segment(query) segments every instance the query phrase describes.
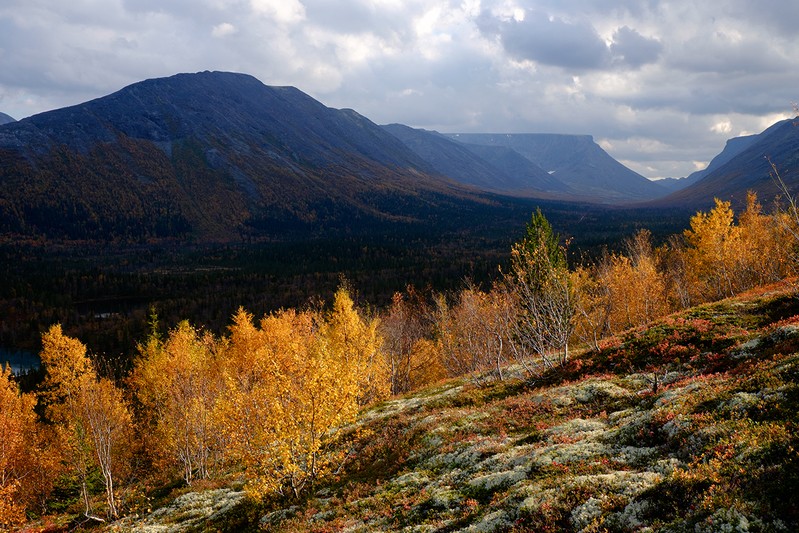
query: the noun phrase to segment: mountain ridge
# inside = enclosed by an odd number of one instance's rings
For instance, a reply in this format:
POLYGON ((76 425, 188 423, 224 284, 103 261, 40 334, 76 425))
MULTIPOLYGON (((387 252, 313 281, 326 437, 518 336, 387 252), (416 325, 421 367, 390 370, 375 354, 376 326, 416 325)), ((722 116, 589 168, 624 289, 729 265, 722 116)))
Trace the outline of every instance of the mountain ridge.
POLYGON ((412 128, 401 124, 389 124, 382 127, 400 140, 410 149, 430 165, 433 170, 459 182, 486 190, 525 196, 542 197, 550 197, 571 192, 573 196, 578 196, 561 182, 551 177, 547 172, 509 148, 461 144, 438 132, 412 128))
POLYGON ((747 191, 756 191, 764 202, 784 193, 776 179, 772 163, 791 194, 796 194, 796 187, 799 180, 799 130, 796 119, 786 119, 773 124, 759 134, 745 137, 733 142, 732 149, 728 141, 724 151, 711 161, 706 173, 692 185, 648 204, 659 207, 676 205, 694 207, 705 207, 712 206, 714 198, 732 202, 738 206, 745 204, 747 191))
POLYGON ((595 143, 592 135, 546 134, 539 133, 517 134, 475 133, 448 133, 449 137, 468 144, 509 147, 539 166, 569 187, 583 195, 607 203, 632 203, 638 201, 654 199, 667 193, 666 189, 626 167, 614 159, 595 143))
POLYGON ((6 233, 40 234, 74 238, 159 238, 170 237, 231 240, 245 233, 275 237, 291 229, 346 225, 353 220, 424 220, 435 204, 486 201, 450 179, 430 174, 428 166, 396 138, 353 110, 332 110, 294 87, 269 87, 249 75, 232 73, 206 72, 146 80, 86 103, 29 117, 0 129, 0 230, 6 233))

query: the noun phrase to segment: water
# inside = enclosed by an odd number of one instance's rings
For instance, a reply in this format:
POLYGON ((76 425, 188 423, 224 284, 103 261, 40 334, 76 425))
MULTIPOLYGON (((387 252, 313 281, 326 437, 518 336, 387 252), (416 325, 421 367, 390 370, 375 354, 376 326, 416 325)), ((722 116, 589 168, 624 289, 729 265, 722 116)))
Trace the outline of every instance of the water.
POLYGON ((10 365, 11 373, 18 374, 25 371, 39 368, 41 363, 38 355, 32 352, 18 351, 11 351, 0 349, 0 366, 10 365))

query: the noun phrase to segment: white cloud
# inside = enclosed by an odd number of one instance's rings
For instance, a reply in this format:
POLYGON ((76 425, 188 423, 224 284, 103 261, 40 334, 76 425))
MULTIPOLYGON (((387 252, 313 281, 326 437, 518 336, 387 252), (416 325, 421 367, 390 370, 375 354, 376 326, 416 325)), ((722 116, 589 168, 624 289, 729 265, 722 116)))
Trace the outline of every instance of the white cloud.
POLYGON ((213 26, 211 33, 213 37, 219 38, 234 34, 237 30, 235 26, 229 23, 226 22, 213 26))
POLYGON ((250 0, 252 10, 257 14, 271 18, 280 23, 298 23, 304 20, 306 16, 305 7, 299 0, 250 0))
POLYGON ((710 129, 712 132, 726 135, 730 134, 733 128, 730 121, 725 119, 721 121, 714 124, 710 129))

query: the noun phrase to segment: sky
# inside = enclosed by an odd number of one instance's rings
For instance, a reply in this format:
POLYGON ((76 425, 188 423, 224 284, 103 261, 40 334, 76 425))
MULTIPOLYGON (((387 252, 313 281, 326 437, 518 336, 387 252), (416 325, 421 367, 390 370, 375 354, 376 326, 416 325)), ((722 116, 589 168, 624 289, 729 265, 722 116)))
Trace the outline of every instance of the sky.
POLYGON ((799 2, 792 0, 716 0, 707 3, 690 0, 37 0, 1 0, 0 5, 0 111, 17 119, 104 96, 140 80, 187 72, 217 70, 249 73, 268 85, 292 85, 333 108, 351 108, 379 124, 396 123, 443 132, 589 134, 615 158, 650 179, 685 176, 703 167, 722 150, 727 138, 759 132, 780 119, 792 117, 799 84, 799 2))

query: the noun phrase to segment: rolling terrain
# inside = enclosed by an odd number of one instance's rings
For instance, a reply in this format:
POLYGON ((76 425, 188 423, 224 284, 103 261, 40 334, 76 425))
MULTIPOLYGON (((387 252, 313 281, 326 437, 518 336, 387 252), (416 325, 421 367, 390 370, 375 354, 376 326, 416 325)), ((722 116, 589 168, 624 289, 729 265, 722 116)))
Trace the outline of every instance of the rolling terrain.
POLYGON ((219 329, 239 304, 258 312, 304 305, 310 294, 329 295, 343 275, 357 283, 368 300, 380 305, 409 283, 444 290, 460 286, 465 279, 489 283, 535 208, 540 206, 562 233, 574 238, 576 254, 617 243, 643 225, 664 236, 681 229, 687 219, 683 213, 633 212, 573 200, 571 189, 510 148, 460 144, 443 136, 396 125, 393 131, 428 139, 447 164, 438 166, 409 147, 401 139, 352 110, 332 110, 293 87, 268 87, 249 75, 207 71, 144 81, 102 98, 0 126, 0 302, 6 318, 0 332, 0 349, 35 353, 42 324, 60 322, 100 353, 128 352, 143 332, 149 307, 154 305, 165 320, 187 319, 219 329))
POLYGON ((604 342, 600 351, 579 354, 564 366, 527 380, 522 374, 480 388, 466 379, 452 380, 378 405, 361 413, 346 442, 352 458, 342 471, 301 500, 275 500, 256 506, 235 483, 161 499, 153 513, 124 522, 131 531, 230 531, 259 528, 270 531, 463 531, 791 531, 799 527, 799 507, 792 495, 799 489, 799 444, 796 431, 799 396, 799 312, 793 292, 780 285, 750 292, 744 296, 694 308, 604 342))

